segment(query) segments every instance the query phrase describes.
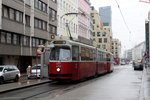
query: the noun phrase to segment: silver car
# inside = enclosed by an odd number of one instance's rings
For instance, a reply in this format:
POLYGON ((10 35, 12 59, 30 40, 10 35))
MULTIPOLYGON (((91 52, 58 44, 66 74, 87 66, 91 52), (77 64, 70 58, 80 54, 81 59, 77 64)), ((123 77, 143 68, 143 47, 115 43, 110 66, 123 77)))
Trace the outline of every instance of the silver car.
POLYGON ((20 76, 20 72, 18 68, 14 65, 0 65, 0 84, 4 82, 4 81, 13 80, 16 82, 19 80, 20 76))

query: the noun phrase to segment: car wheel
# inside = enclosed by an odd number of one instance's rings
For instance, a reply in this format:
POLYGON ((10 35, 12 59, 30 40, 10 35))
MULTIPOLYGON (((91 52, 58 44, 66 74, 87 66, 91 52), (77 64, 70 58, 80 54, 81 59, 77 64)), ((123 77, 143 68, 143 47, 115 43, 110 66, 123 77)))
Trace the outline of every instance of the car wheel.
POLYGON ((3 84, 4 82, 4 78, 2 77, 0 77, 0 84, 3 84))
POLYGON ((19 78, 17 74, 14 80, 14 82, 18 82, 19 80, 19 78))

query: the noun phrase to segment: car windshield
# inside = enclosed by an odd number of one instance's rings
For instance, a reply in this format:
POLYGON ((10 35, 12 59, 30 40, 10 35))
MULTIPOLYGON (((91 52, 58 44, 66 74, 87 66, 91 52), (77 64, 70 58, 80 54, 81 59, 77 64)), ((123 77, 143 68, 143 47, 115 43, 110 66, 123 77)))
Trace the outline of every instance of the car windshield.
POLYGON ((32 66, 32 69, 40 69, 40 66, 36 66, 36 64, 33 68, 32 66))
POLYGON ((50 55, 50 60, 59 60, 66 61, 71 59, 70 53, 71 55, 70 51, 70 48, 67 46, 60 47, 56 46, 57 47, 52 48, 50 55))
POLYGON ((4 67, 0 67, 0 72, 2 72, 3 68, 4 67))

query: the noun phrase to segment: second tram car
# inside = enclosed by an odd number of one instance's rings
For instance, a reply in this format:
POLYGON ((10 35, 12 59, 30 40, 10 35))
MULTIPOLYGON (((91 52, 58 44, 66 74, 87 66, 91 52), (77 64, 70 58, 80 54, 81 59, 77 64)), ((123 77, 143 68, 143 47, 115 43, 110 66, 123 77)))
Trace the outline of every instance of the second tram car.
POLYGON ((52 45, 50 54, 49 67, 48 74, 49 72, 49 79, 56 80, 73 80, 71 81, 77 80, 81 80, 81 79, 109 72, 113 71, 112 60, 112 54, 101 49, 81 43, 69 40, 56 40, 51 42, 52 45))

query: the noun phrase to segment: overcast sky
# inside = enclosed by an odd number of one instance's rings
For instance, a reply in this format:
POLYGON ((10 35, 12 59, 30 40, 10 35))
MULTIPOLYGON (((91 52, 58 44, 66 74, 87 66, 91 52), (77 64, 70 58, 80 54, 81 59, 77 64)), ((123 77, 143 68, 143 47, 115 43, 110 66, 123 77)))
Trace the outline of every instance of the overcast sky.
MULTIPOLYGON (((99 7, 107 6, 111 6, 112 10, 112 24, 113 38, 117 38, 121 41, 122 47, 122 51, 132 48, 136 45, 143 41, 145 41, 145 21, 148 17, 148 13, 150 10, 150 3, 147 3, 139 2, 139 0, 105 0, 90 0, 93 7, 94 6, 97 11, 99 7), (119 5, 123 15, 128 27, 129 27, 129 31, 125 24, 118 8, 116 1, 117 1, 119 5), (130 30, 131 32, 131 33, 129 32, 130 30)), ((144 1, 148 1, 150 0, 146 0, 144 1)))

